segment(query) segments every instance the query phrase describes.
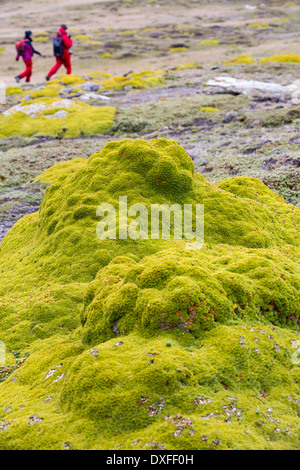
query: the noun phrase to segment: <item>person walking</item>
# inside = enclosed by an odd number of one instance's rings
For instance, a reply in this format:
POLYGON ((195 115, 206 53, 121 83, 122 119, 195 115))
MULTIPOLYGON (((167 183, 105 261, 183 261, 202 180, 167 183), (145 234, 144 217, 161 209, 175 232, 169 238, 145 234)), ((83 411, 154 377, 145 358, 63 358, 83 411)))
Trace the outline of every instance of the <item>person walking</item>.
POLYGON ((68 35, 67 30, 68 29, 66 25, 61 25, 57 34, 53 39, 54 53, 55 58, 56 56, 56 63, 51 69, 46 76, 47 82, 53 74, 54 75, 63 64, 66 69, 66 73, 70 75, 72 71, 71 58, 71 53, 70 48, 72 47, 73 43, 70 35, 68 35))
POLYGON ((25 30, 25 37, 21 41, 17 42, 16 46, 17 52, 16 60, 17 62, 21 56, 25 64, 26 68, 23 72, 15 77, 18 84, 22 78, 26 77, 26 82, 30 82, 30 80, 32 73, 33 63, 32 58, 34 54, 41 56, 43 55, 34 48, 32 44, 32 32, 29 30, 25 30))

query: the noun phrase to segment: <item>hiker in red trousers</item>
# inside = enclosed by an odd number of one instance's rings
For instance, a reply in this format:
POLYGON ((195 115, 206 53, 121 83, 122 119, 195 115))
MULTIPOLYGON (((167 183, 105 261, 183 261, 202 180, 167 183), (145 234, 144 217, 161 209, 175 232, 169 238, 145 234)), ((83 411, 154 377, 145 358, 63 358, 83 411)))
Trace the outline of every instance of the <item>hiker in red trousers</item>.
POLYGON ((53 39, 54 55, 56 58, 56 63, 49 72, 46 77, 46 80, 49 80, 51 76, 55 74, 59 68, 63 65, 66 69, 66 74, 71 74, 72 69, 71 62, 71 54, 70 49, 72 46, 73 42, 70 35, 67 34, 67 25, 61 25, 58 33, 53 39))
POLYGON ((30 80, 32 73, 32 65, 33 67, 32 56, 35 54, 42 56, 41 52, 36 51, 32 45, 32 32, 28 29, 25 33, 25 37, 21 41, 17 42, 16 46, 17 52, 16 61, 18 61, 21 56, 26 66, 25 71, 15 77, 18 84, 22 78, 26 77, 26 82, 30 82, 30 80))

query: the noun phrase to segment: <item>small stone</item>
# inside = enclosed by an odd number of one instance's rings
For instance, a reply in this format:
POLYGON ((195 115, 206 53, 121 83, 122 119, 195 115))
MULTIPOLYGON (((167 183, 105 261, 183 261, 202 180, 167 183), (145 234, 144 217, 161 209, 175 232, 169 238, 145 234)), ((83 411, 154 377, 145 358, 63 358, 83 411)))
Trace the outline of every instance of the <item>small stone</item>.
POLYGON ((251 122, 250 127, 254 127, 261 126, 262 124, 260 120, 255 120, 251 122))
POLYGON ((229 112, 225 114, 223 121, 225 123, 229 123, 235 120, 238 116, 238 112, 234 111, 229 111, 229 112))
POLYGON ((202 405, 207 404, 212 402, 212 400, 208 398, 207 399, 203 397, 198 397, 194 400, 194 404, 198 405, 200 404, 202 405))
POLYGON ((91 355, 91 356, 96 357, 97 357, 99 352, 98 348, 96 348, 92 349, 91 351, 89 351, 91 355))
POLYGON ((141 440, 136 440, 132 442, 131 445, 132 446, 137 445, 140 441, 141 440))
POLYGON ((60 374, 62 375, 58 375, 57 378, 52 382, 54 383, 60 381, 64 376, 64 374, 60 374))
POLYGON ((41 418, 37 415, 33 415, 29 417, 29 425, 33 425, 35 423, 41 423, 43 420, 43 418, 41 418))
POLYGON ((100 89, 100 85, 98 83, 92 82, 86 82, 86 83, 75 86, 74 88, 79 88, 83 90, 83 91, 92 92, 96 92, 100 89))

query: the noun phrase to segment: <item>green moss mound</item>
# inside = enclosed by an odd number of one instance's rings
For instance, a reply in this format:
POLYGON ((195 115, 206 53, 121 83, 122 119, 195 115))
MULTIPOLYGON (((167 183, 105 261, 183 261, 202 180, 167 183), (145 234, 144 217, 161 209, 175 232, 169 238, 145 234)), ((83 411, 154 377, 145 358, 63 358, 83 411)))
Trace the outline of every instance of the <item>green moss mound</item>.
MULTIPOLYGON (((7 363, 0 373, 0 449, 8 449, 290 449, 299 449, 299 369, 296 346, 299 337, 300 297, 300 212, 255 178, 237 177, 224 180, 214 185, 195 172, 192 160, 175 141, 156 139, 150 141, 126 139, 118 142, 111 142, 87 160, 77 159, 46 170, 39 180, 49 184, 39 212, 23 217, 7 234, 0 246, 0 338, 6 345, 7 363), (102 203, 110 203, 119 215, 119 196, 127 196, 128 205, 142 203, 149 211, 151 204, 204 204, 205 220, 205 243, 201 249, 190 251, 187 238, 153 239, 98 239, 96 231, 98 223, 97 208, 102 203)), ((116 232, 124 228, 117 223, 116 232)))
POLYGON ((129 258, 116 258, 106 267, 101 269, 87 291, 83 316, 84 330, 83 340, 92 344, 100 340, 104 341, 115 336, 115 327, 123 336, 134 330, 143 331, 150 334, 154 331, 175 329, 179 328, 199 338, 203 331, 210 330, 220 323, 241 319, 252 321, 260 321, 284 326, 295 325, 300 315, 300 271, 297 263, 290 261, 278 250, 250 250, 219 245, 213 249, 191 250, 164 250, 137 263, 129 258))

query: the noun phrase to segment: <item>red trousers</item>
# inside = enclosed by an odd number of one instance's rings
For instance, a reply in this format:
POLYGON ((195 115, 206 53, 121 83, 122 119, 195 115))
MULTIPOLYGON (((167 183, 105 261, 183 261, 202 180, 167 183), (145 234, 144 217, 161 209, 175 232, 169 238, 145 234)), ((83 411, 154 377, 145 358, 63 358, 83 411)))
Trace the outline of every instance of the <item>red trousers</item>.
POLYGON ((71 74, 72 67, 71 64, 71 57, 69 53, 67 54, 66 54, 61 57, 56 57, 56 63, 51 69, 48 74, 49 78, 50 77, 56 73, 59 68, 60 68, 63 64, 66 69, 66 72, 67 74, 71 74))
POLYGON ((28 60, 30 61, 24 61, 26 66, 26 67, 25 71, 20 74, 19 77, 20 78, 26 77, 26 82, 30 82, 30 78, 32 74, 32 68, 33 64, 32 60, 28 60))

